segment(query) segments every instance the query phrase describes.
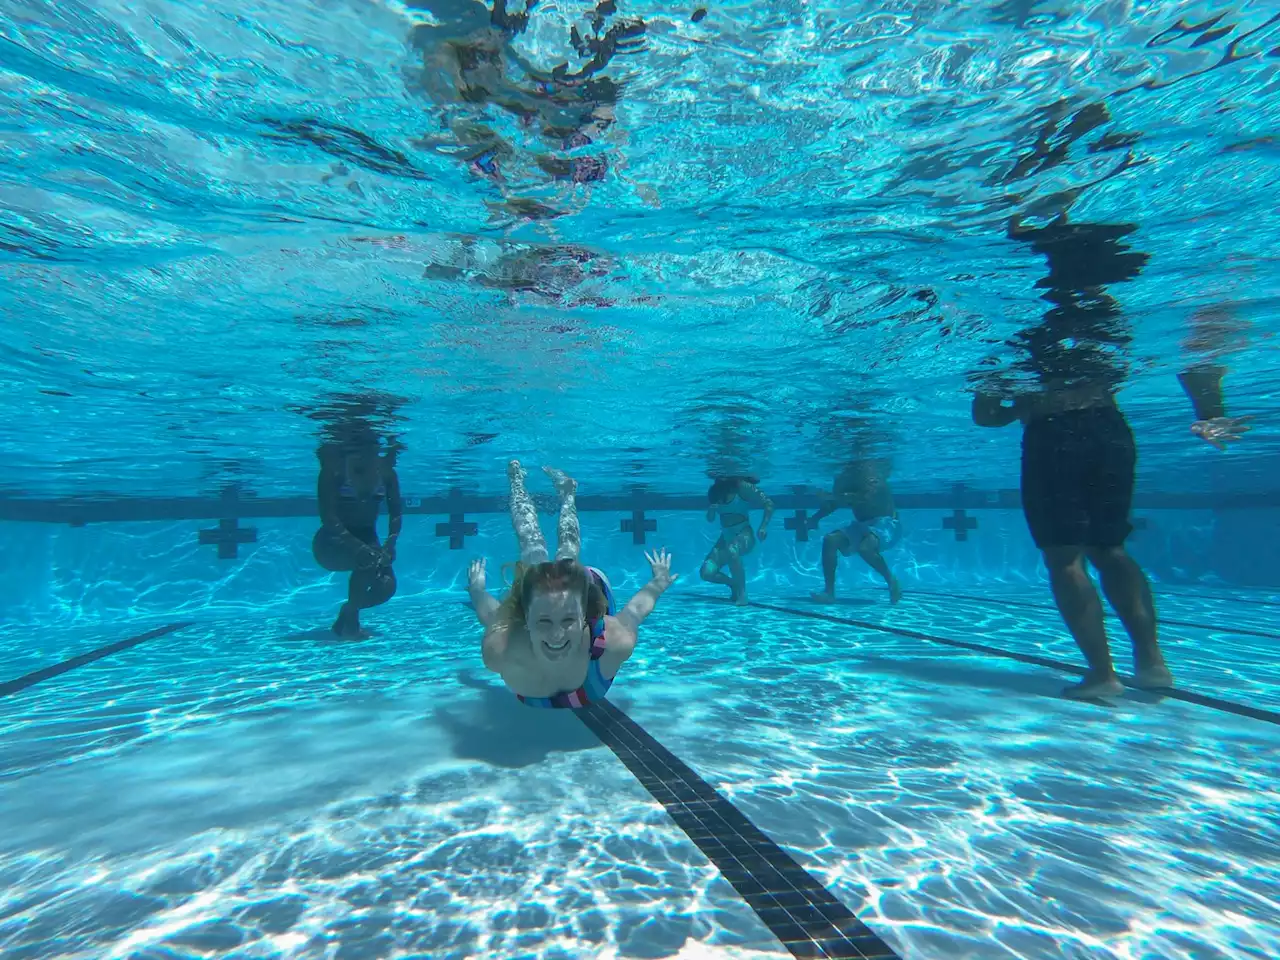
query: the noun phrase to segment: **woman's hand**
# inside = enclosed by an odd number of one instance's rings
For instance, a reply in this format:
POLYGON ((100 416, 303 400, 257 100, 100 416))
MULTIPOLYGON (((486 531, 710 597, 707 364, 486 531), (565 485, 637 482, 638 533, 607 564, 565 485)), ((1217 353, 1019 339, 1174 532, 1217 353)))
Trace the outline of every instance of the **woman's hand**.
POLYGON ((482 557, 471 562, 468 573, 468 589, 472 592, 484 592, 486 588, 486 560, 482 557))
POLYGON ((763 541, 767 539, 767 528, 762 525, 757 532, 757 540, 763 541))
POLYGON ((396 536, 392 535, 387 538, 383 545, 384 563, 389 566, 395 563, 396 557, 396 546, 397 540, 396 536))
POLYGON ((671 556, 664 547, 651 554, 646 553, 646 558, 651 564, 652 579, 660 588, 666 590, 679 576, 670 572, 671 556))

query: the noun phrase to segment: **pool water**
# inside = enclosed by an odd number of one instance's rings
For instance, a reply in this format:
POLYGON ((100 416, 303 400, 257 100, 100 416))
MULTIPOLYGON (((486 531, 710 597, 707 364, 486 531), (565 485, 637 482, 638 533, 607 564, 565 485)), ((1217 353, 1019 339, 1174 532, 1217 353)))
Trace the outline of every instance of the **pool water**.
MULTIPOLYGON (((528 711, 480 667, 469 609, 452 595, 399 603, 364 643, 328 643, 305 615, 205 619, 12 699, 0 733, 3 904, 5 957, 525 956, 774 957, 788 954, 657 802, 569 711, 528 711)), ((1280 790, 1274 725, 1137 693, 1107 708, 1059 699, 1066 675, 860 627, 727 604, 699 589, 671 595, 610 699, 704 778, 846 903, 902 957, 1271 957, 1280 949, 1280 790)), ((1045 605, 988 615, 978 601, 907 597, 895 625, 1070 658, 1051 637, 1061 632, 1045 605)), ((1251 641, 1208 626, 1216 657, 1182 656, 1197 634, 1169 638, 1180 686, 1259 704, 1280 685, 1259 677, 1232 687, 1220 662, 1249 663, 1251 641)), ((883 621, 869 597, 836 613, 883 621)), ((815 610, 786 594, 758 601, 815 610)))
MULTIPOLYGON (((762 0, 675 4, 667 0, 0 0, 0 910, 0 960, 369 960, 796 957, 829 960, 1272 960, 1280 955, 1280 403, 1276 95, 1280 87, 1280 17, 1273 1, 762 0), (1137 448, 1127 549, 1152 582, 1175 689, 1083 704, 1059 695, 1083 670, 1022 513, 1021 426, 979 429, 975 397, 1118 407, 1137 448), (540 466, 577 477, 585 559, 607 572, 624 603, 651 575, 645 552, 670 547, 679 578, 649 619, 607 700, 575 712, 526 709, 485 669, 464 583, 469 560, 487 557, 492 589, 515 557, 505 471, 521 458, 546 529, 558 505, 540 466), (380 536, 396 484, 404 496, 394 598, 362 615, 370 638, 342 643, 331 632, 348 580, 313 550, 322 500, 358 501, 352 464, 374 448, 382 455, 380 536), (852 522, 846 508, 808 529, 827 491, 867 466, 890 487, 904 536, 885 556, 906 591, 899 604, 858 556, 839 559, 837 603, 818 605, 825 539, 852 522), (698 576, 722 529, 706 517, 713 480, 755 477, 777 512, 745 563, 750 605, 698 576), (1185 387, 1222 377, 1221 404, 1185 387)), ((1076 491, 1093 506, 1125 495, 1127 467, 1076 491)), ((1128 458, 1125 424, 1106 410, 1080 420, 1114 432, 1097 449, 1128 458)), ((1133 671, 1122 625, 1106 613, 1121 679, 1133 671)), ((1080 465, 1064 455, 1042 481, 1080 465)))

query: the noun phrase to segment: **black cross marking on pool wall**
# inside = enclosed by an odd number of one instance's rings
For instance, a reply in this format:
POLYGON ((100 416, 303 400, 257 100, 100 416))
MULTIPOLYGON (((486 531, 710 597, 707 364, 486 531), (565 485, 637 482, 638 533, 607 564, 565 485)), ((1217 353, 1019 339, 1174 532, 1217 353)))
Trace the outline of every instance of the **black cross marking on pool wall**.
POLYGON ((977 528, 978 522, 976 518, 970 517, 963 508, 955 508, 951 516, 943 518, 942 525, 944 529, 951 529, 955 531, 955 541, 964 541, 968 540, 968 531, 977 528))
POLYGON ((447 523, 442 522, 435 524, 435 533, 437 537, 448 536, 450 550, 458 550, 464 548, 466 537, 478 535, 478 526, 476 522, 466 520, 464 506, 465 497, 462 491, 455 487, 450 489, 446 502, 449 512, 449 519, 447 523))
POLYGON ((807 511, 804 509, 797 509, 792 517, 784 519, 784 529, 795 531, 795 538, 797 542, 807 542, 809 538, 809 530, 807 520, 807 511))
POLYGON ((437 537, 449 536, 449 549, 454 550, 462 549, 465 544, 465 537, 478 535, 478 524, 473 521, 466 521, 463 513, 451 513, 447 523, 440 522, 436 524, 435 531, 437 537))
POLYGON ((256 542, 257 536, 257 528, 240 528, 236 518, 219 520, 217 528, 199 530, 199 543, 203 545, 217 544, 219 559, 238 559, 238 545, 256 542))
POLYGON ((631 517, 621 520, 620 527, 621 532, 631 532, 633 544, 642 545, 646 543, 646 532, 656 532, 657 526, 657 521, 652 519, 646 519, 644 509, 637 508, 632 511, 631 517))
POLYGON ((977 529, 978 523, 976 518, 968 515, 965 506, 967 501, 966 494, 966 483, 957 483, 952 485, 952 497, 953 511, 951 515, 943 518, 942 524, 943 528, 953 530, 957 542, 967 541, 969 530, 977 529))
POLYGON ((224 517, 219 520, 216 528, 199 530, 198 541, 201 545, 218 545, 218 559, 237 559, 239 545, 256 542, 257 530, 251 527, 241 528, 237 516, 226 517, 225 514, 234 514, 239 512, 234 508, 240 497, 239 486, 232 485, 223 489, 221 496, 224 517))

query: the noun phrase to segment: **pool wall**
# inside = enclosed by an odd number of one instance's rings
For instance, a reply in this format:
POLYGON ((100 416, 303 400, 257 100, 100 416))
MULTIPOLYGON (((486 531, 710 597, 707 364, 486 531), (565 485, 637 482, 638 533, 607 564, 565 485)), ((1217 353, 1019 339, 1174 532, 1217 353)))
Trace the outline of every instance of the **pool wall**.
MULTIPOLYGON (((222 510, 216 500, 192 500, 180 511, 169 501, 134 499, 106 510, 101 501, 24 501, 0 501, 4 516, 39 516, 37 521, 0 520, 1 566, 7 589, 0 593, 0 618, 9 623, 41 624, 190 613, 209 607, 332 609, 342 600, 344 577, 321 572, 311 557, 310 541, 318 525, 306 499, 273 502, 291 516, 269 516, 273 503, 248 501, 222 510), (147 511, 230 518, 144 520, 147 511), (83 517, 116 516, 102 521, 83 517)), ((1280 509, 1269 507, 1153 508, 1136 506, 1130 549, 1156 581, 1280 587, 1280 509)), ((968 507, 903 507, 903 540, 887 556, 906 587, 947 583, 1042 582, 1045 574, 1020 512, 1007 493, 971 495, 968 507)), ((405 519, 396 569, 401 597, 453 589, 462 600, 466 561, 477 555, 489 557, 491 586, 498 582, 501 564, 515 559, 515 543, 500 497, 464 499, 460 505, 409 498, 410 510, 405 519)), ((641 509, 668 503, 695 503, 694 498, 648 494, 639 499, 601 498, 581 511, 585 560, 607 570, 621 590, 637 586, 647 574, 644 550, 667 546, 686 584, 698 582, 697 569, 719 532, 698 509, 641 509)), ((849 521, 847 511, 829 518, 806 540, 798 540, 794 520, 806 506, 779 507, 768 536, 747 561, 752 590, 776 596, 802 597, 821 586, 821 536, 849 521)), ((875 597, 882 586, 857 558, 840 560, 839 589, 875 597)), ((554 542, 554 506, 548 499, 542 525, 554 542)))

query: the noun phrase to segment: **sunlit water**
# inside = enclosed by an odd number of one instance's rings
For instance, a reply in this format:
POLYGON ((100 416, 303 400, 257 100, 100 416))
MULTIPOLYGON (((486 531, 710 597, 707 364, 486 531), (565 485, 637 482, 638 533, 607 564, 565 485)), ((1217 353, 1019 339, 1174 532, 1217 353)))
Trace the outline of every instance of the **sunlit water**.
MULTIPOLYGON (((1275 354, 1280 17, 1270 3, 1109 2, 602 4, 541 0, 522 29, 497 42, 475 2, 4 3, 0 2, 0 378, 6 404, 0 493, 21 497, 190 497, 237 483, 260 496, 311 496, 318 437, 357 416, 403 444, 398 471, 411 494, 500 490, 508 456, 570 468, 589 494, 702 492, 708 473, 757 473, 771 491, 825 485, 850 455, 889 454, 897 490, 1016 486, 1017 434, 973 428, 968 392, 978 371, 1017 378, 1015 339, 1045 312, 1045 258, 1010 238, 1010 221, 1129 225, 1144 269, 1109 289, 1123 315, 1120 401, 1138 434, 1140 490, 1232 496, 1274 489, 1275 354), (1197 442, 1175 372, 1207 356, 1226 364, 1229 410, 1258 415, 1258 429, 1226 455, 1197 442), (582 142, 573 99, 540 87, 558 66, 583 76, 610 36, 611 121, 582 142), (488 98, 461 99, 440 65, 453 44, 495 42, 488 98)), ((157 512, 157 522, 69 530, 6 526, 0 683, 161 625, 191 625, 3 700, 0 741, 0 958, 782 957, 782 946, 636 780, 571 714, 524 710, 481 669, 475 623, 458 590, 464 557, 431 539, 432 519, 408 518, 399 597, 367 618, 379 633, 360 645, 331 642, 337 582, 314 571, 299 521, 267 518, 247 559, 222 564, 192 546, 196 524, 157 512)), ((902 605, 846 560, 833 621, 726 605, 692 576, 714 533, 693 513, 659 518, 686 578, 656 612, 611 698, 786 848, 905 958, 1269 958, 1280 955, 1280 782, 1275 725, 1179 701, 1132 695, 1107 708, 1058 698, 1070 675, 1007 660, 1002 651, 1078 664, 1015 513, 989 517, 967 545, 917 510, 895 561, 910 589, 902 605), (981 642, 981 656, 937 641, 981 642)), ((1208 510, 1186 523, 1161 516, 1134 550, 1157 576, 1163 642, 1181 690, 1280 711, 1280 592, 1238 590, 1212 570, 1208 510)), ((820 544, 777 533, 750 561, 753 597, 778 608, 811 612, 820 544)), ((602 547, 620 588, 637 586, 640 547, 602 547)), ((478 551, 511 559, 505 518, 483 516, 478 551)), ((617 517, 594 516, 588 543, 617 535, 617 517)))
MULTIPOLYGON (((695 5, 627 3, 592 27, 589 5, 543 1, 504 55, 505 82, 526 97, 535 71, 586 66, 569 41, 643 19, 647 30, 599 73, 621 87, 614 124, 586 148, 548 142, 549 107, 526 125, 500 106, 447 102, 430 64, 448 42, 485 27, 485 8, 459 0, 408 4, 331 0, 301 4, 10 3, 0 8, 0 190, 5 323, 0 374, 20 416, 4 437, 6 487, 32 491, 184 492, 238 478, 262 492, 307 490, 316 416, 370 393, 398 412, 406 475, 428 485, 489 477, 510 453, 538 453, 583 473, 696 488, 709 465, 805 483, 845 458, 850 443, 897 450, 899 483, 1002 476, 1000 435, 975 435, 967 419, 966 373, 1039 315, 1043 258, 1005 238, 1011 214, 1038 223, 1069 206, 1073 221, 1138 224, 1133 246, 1151 257, 1143 273, 1113 290, 1131 326, 1130 382, 1121 399, 1144 435, 1143 474, 1176 469, 1177 489, 1206 488, 1206 453, 1188 436, 1189 411, 1174 382, 1196 309, 1225 305, 1230 312, 1231 392, 1253 413, 1271 408, 1278 152, 1271 129, 1280 30, 1270 4, 1098 3, 716 4, 695 24, 695 5), (499 185, 461 161, 458 125, 483 124, 513 153, 499 185), (535 158, 604 156, 607 177, 576 185, 545 172, 535 158)), ((1234 464, 1233 486, 1264 484, 1259 468, 1234 464)))

